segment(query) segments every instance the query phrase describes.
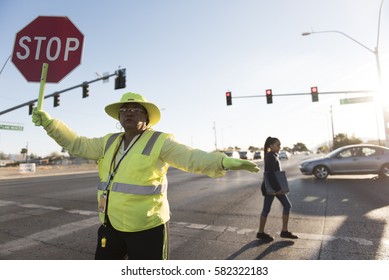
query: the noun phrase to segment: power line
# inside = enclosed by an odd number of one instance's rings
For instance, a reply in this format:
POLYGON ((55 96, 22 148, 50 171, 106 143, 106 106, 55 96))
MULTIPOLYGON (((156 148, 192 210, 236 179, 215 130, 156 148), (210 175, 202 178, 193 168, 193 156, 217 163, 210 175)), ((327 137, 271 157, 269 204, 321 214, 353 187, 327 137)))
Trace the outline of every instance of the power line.
POLYGON ((3 71, 3 70, 5 67, 7 63, 11 57, 11 55, 10 55, 5 62, 0 71, 0 76, 1 74, 3 71))

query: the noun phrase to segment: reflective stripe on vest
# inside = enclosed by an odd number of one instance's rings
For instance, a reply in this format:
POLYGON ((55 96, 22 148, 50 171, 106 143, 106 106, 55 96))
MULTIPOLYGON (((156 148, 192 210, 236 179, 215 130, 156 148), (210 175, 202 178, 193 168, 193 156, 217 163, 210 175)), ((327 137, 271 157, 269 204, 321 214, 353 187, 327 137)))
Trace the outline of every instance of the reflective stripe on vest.
MULTIPOLYGON (((157 186, 144 186, 114 182, 112 186, 112 191, 129 194, 147 195, 160 194, 167 191, 167 187, 168 187, 167 183, 157 186)), ((151 136, 144 148, 142 152, 143 155, 150 156, 152 150, 158 138, 163 132, 155 131, 151 136)), ((116 139, 121 133, 116 133, 111 135, 107 141, 105 148, 104 155, 106 152, 116 139)), ((98 186, 98 190, 103 190, 101 191, 107 190, 108 186, 107 187, 108 182, 99 182, 98 186)))
POLYGON ((154 145, 157 140, 159 136, 162 132, 157 131, 153 133, 153 134, 150 138, 143 151, 142 152, 143 156, 144 155, 150 156, 150 154, 154 145))
POLYGON ((105 154, 109 148, 113 143, 115 140, 121 133, 114 133, 116 134, 112 134, 107 141, 105 148, 104 153, 105 154))
MULTIPOLYGON (((129 194, 145 195, 149 195, 160 194, 167 191, 168 186, 167 183, 162 185, 156 186, 142 186, 130 184, 120 183, 115 182, 112 186, 112 191, 129 194)), ((100 182, 98 185, 98 189, 101 190, 105 190, 107 182, 100 182)))

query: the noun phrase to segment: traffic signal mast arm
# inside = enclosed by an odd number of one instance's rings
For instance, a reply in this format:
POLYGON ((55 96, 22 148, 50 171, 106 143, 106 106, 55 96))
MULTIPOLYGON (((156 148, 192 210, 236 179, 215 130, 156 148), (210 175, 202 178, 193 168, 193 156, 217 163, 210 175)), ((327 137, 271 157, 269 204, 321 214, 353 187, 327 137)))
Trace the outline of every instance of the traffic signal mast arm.
MULTIPOLYGON (((366 93, 373 93, 377 91, 375 90, 360 90, 356 91, 343 91, 325 92, 321 92, 319 93, 320 95, 325 94, 347 94, 366 93)), ((311 92, 307 92, 309 93, 296 93, 278 94, 272 94, 273 97, 282 96, 290 96, 307 95, 311 95, 311 92)), ((250 95, 248 96, 236 96, 232 97, 235 99, 240 98, 245 98, 262 97, 266 97, 266 95, 250 95)))
MULTIPOLYGON (((57 96, 62 93, 65 92, 75 89, 79 87, 83 87, 84 86, 98 81, 107 79, 113 76, 119 76, 119 73, 122 73, 123 70, 125 71, 125 69, 118 69, 120 70, 115 71, 115 73, 104 76, 87 82, 84 82, 80 84, 63 90, 57 91, 51 94, 44 96, 44 100, 52 97, 57 96)), ((30 106, 28 105, 35 104, 38 100, 39 99, 34 99, 11 108, 5 110, 0 112, 0 116, 7 113, 25 106, 30 106)))

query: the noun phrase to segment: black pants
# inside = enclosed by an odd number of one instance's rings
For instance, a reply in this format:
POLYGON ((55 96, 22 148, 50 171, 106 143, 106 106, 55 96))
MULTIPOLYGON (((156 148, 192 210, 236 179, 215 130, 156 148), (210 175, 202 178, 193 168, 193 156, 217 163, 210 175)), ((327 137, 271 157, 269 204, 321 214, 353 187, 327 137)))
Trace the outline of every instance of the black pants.
POLYGON ((148 230, 137 232, 122 232, 114 229, 109 222, 106 226, 99 226, 97 245, 95 256, 95 260, 121 260, 125 259, 140 260, 158 260, 167 259, 168 245, 168 224, 158 226, 148 230), (104 237, 106 240, 106 246, 102 247, 101 241, 104 237), (166 247, 164 251, 164 246, 166 247))

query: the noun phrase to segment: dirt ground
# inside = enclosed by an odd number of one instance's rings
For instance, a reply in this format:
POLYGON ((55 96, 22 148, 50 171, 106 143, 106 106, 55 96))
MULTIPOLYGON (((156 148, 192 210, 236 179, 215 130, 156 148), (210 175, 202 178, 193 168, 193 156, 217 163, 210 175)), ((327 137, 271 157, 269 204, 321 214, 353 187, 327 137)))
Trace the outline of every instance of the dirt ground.
POLYGON ((0 167, 0 180, 2 179, 21 178, 25 178, 39 176, 57 175, 64 174, 74 173, 97 172, 97 165, 83 164, 79 165, 64 165, 42 166, 36 166, 35 172, 28 173, 24 173, 19 171, 19 167, 0 167))

